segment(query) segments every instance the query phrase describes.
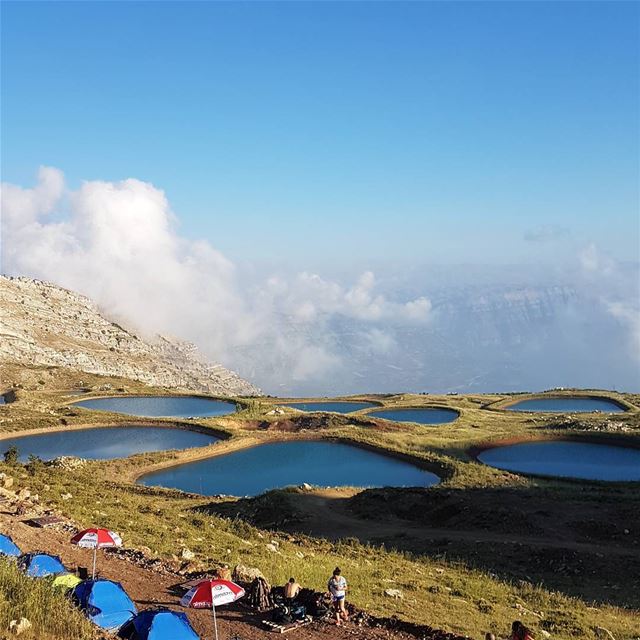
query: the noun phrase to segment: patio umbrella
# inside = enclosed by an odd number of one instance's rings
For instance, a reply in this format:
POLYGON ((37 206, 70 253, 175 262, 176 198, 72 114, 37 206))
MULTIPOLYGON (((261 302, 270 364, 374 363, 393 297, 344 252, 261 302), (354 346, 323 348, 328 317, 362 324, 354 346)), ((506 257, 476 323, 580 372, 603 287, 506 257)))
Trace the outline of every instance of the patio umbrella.
POLYGON ((97 548, 101 548, 118 547, 122 545, 122 540, 118 534, 107 529, 95 528, 90 528, 79 532, 71 538, 71 543, 83 548, 94 548, 93 561, 93 569, 92 576, 95 580, 97 548))
POLYGON ((182 606, 194 608, 212 608, 214 624, 215 639, 218 640, 217 623, 216 618, 215 607, 231 603, 243 597, 245 593, 244 589, 238 585, 230 581, 215 579, 205 579, 195 585, 182 597, 180 602, 182 606))

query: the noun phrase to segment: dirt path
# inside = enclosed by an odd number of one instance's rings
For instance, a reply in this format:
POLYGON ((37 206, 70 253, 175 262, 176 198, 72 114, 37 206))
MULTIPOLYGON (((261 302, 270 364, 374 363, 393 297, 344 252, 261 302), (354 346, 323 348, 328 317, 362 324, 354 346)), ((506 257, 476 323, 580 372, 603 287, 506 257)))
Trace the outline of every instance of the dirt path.
MULTIPOLYGON (((126 591, 140 609, 163 606, 186 612, 194 628, 203 640, 213 638, 213 628, 210 610, 183 609, 179 604, 179 596, 172 591, 172 587, 185 579, 173 573, 156 572, 109 553, 98 552, 98 573, 103 577, 121 582, 126 591)), ((92 551, 69 544, 70 534, 50 529, 45 530, 32 527, 4 512, 0 517, 0 532, 9 534, 23 551, 43 551, 60 556, 66 566, 72 571, 80 567, 91 568, 92 551)), ((298 640, 380 640, 387 639, 406 640, 412 636, 382 629, 362 628, 350 623, 340 627, 324 622, 315 622, 309 626, 289 632, 286 637, 298 640)), ((243 608, 236 606, 217 609, 220 639, 227 640, 237 636, 238 640, 274 640, 277 635, 262 628, 260 622, 264 615, 255 614, 243 608)))

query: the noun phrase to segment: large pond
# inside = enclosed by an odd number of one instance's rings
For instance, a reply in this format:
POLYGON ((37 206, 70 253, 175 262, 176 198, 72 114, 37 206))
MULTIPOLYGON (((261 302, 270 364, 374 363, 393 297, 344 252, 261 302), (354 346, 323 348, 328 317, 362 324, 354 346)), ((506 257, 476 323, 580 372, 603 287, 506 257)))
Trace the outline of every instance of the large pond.
POLYGON ((271 489, 306 483, 321 486, 345 486, 368 487, 393 486, 430 486, 439 482, 438 476, 406 462, 374 452, 356 447, 338 443, 300 441, 268 444, 171 468, 145 475, 138 481, 145 485, 155 485, 208 495, 223 494, 241 496, 254 496, 271 489))
POLYGON ((640 481, 640 450, 609 445, 558 441, 546 442, 524 443, 493 448, 484 451, 477 457, 481 462, 500 469, 521 473, 582 479, 612 481, 640 481))
POLYGON ((455 421, 459 416, 457 411, 449 409, 432 407, 430 408, 419 408, 389 409, 371 412, 366 415, 392 421, 405 422, 410 422, 422 424, 441 424, 455 421))
POLYGON ((178 396, 155 396, 135 397, 131 396, 88 399, 74 403, 75 406, 92 409, 143 417, 211 417, 227 415, 235 412, 236 408, 234 403, 202 397, 178 396))
POLYGON ((349 413, 377 406, 375 403, 368 402, 348 401, 319 401, 317 402, 299 402, 283 403, 283 406, 287 406, 296 409, 308 412, 322 412, 349 413))
POLYGON ((626 411, 623 407, 614 401, 605 398, 589 397, 552 397, 548 398, 539 398, 524 400, 515 403, 504 408, 512 411, 535 412, 566 413, 589 412, 596 412, 617 413, 626 411))
POLYGON ((31 454, 45 460, 49 460, 61 456, 73 456, 91 459, 108 459, 124 457, 139 453, 206 446, 220 440, 213 435, 177 428, 131 426, 126 427, 96 428, 49 433, 11 438, 0 440, 0 453, 4 453, 12 446, 17 446, 21 461, 26 461, 31 454))

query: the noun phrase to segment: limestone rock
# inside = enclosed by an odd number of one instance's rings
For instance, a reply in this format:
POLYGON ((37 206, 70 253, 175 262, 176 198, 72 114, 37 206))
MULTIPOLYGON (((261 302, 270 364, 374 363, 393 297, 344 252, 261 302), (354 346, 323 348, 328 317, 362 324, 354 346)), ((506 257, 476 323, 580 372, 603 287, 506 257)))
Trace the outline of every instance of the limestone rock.
POLYGON ((190 561, 194 559, 195 557, 195 553, 187 548, 183 548, 181 553, 181 557, 183 560, 190 561))
MULTIPOLYGON (((66 368, 100 375, 133 379, 155 386, 209 393, 222 396, 237 395, 260 395, 260 390, 220 365, 207 362, 200 357, 194 345, 168 337, 159 336, 147 341, 105 317, 91 300, 81 295, 49 283, 23 277, 0 277, 0 325, 3 329, 0 344, 0 364, 4 362, 18 363, 29 366, 66 368)), ((111 384, 100 387, 104 391, 112 391, 111 384)))
POLYGON ((57 468, 61 468, 66 470, 71 471, 82 468, 87 464, 87 460, 85 459, 73 456, 59 456, 46 463, 49 466, 57 468))
POLYGON ((11 488, 13 486, 14 482, 14 481, 13 477, 3 472, 1 473, 0 474, 0 487, 7 489, 11 488))
POLYGON ((32 625, 30 621, 25 617, 21 617, 19 621, 15 619, 10 622, 9 626, 9 630, 15 635, 20 635, 25 632, 31 629, 32 625))
POLYGON ((233 577, 234 581, 238 582, 247 583, 251 583, 254 579, 259 578, 264 578, 264 576, 260 570, 255 567, 251 567, 238 564, 234 569, 233 573, 233 577))
POLYGON ((402 599, 405 597, 404 596, 401 590, 397 589, 386 589, 384 592, 385 595, 392 598, 397 599, 402 599))

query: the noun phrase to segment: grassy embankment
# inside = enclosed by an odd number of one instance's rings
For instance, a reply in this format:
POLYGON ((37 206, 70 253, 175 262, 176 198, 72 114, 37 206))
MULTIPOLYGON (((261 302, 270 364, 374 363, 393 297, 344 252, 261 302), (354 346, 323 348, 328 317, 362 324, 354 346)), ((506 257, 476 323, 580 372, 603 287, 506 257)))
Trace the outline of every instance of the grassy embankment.
POLYGON ((17 569, 15 562, 0 558, 0 629, 8 631, 10 622, 24 617, 28 619, 32 626, 19 636, 23 638, 38 638, 42 640, 52 640, 57 637, 67 640, 90 640, 95 637, 94 628, 62 592, 54 590, 49 580, 35 580, 27 577, 17 569))

